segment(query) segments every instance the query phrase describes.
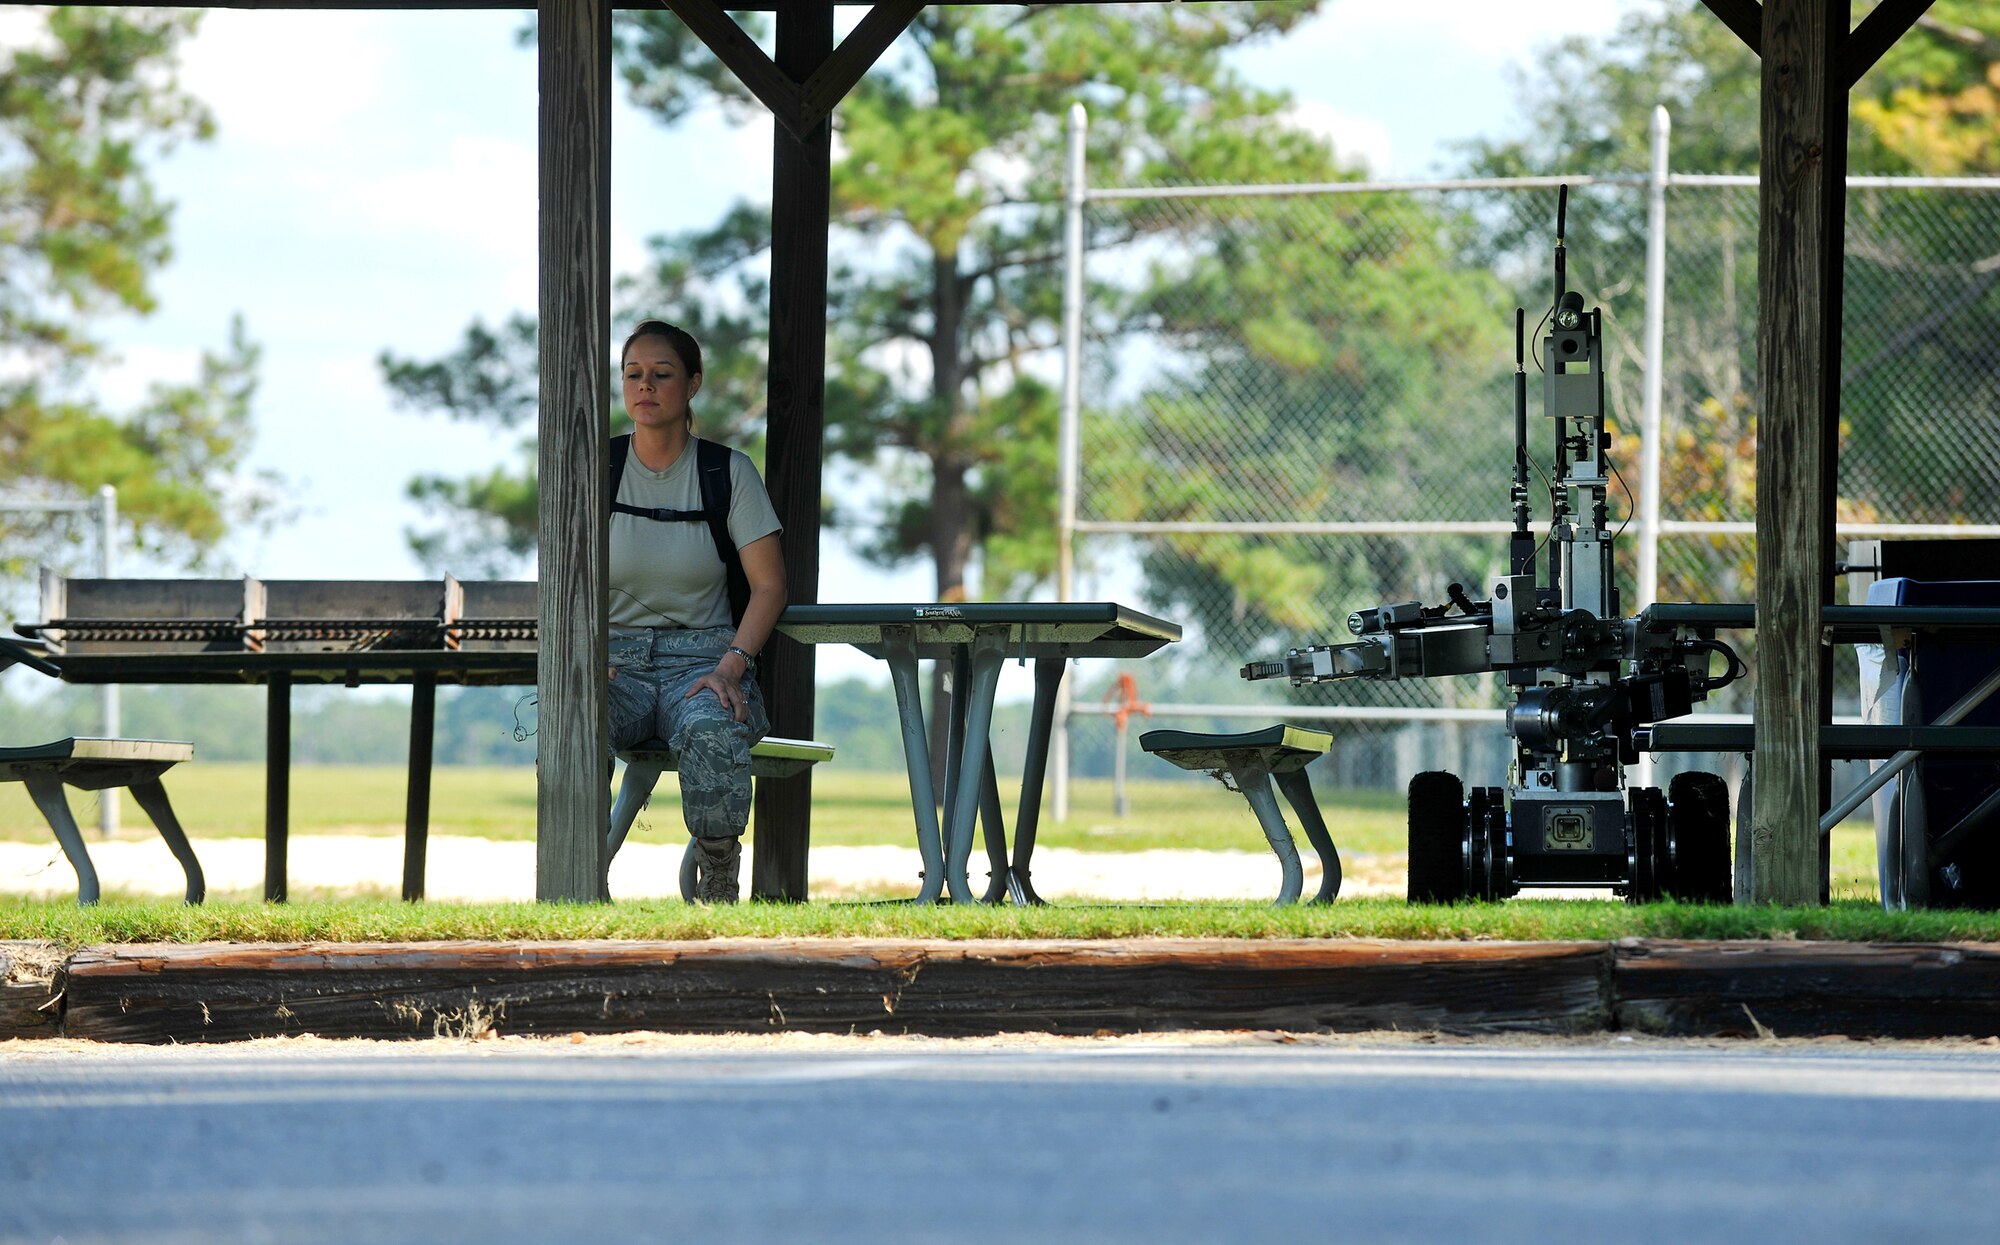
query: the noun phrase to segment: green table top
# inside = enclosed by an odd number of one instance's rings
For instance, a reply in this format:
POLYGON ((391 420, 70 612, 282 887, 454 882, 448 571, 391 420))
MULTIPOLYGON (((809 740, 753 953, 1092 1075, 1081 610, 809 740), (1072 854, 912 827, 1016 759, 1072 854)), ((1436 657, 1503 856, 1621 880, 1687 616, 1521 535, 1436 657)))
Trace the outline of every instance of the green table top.
POLYGON ((887 637, 907 629, 922 657, 937 657, 968 643, 979 633, 1003 632, 1011 655, 1029 657, 1105 656, 1141 657, 1181 638, 1181 626, 1111 602, 939 603, 794 605, 779 620, 778 629, 795 640, 810 644, 844 643, 881 657, 887 637))

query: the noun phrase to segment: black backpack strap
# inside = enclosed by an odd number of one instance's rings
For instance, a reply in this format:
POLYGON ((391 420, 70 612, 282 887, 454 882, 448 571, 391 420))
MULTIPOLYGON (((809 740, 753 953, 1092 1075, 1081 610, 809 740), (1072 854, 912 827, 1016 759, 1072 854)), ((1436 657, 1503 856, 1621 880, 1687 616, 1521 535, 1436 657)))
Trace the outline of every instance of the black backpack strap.
POLYGON ((724 566, 726 587, 733 622, 740 625, 750 597, 750 590, 737 547, 728 529, 733 490, 731 468, 732 452, 727 446, 704 439, 696 439, 696 447, 701 501, 718 555, 724 566))
POLYGON ((662 508, 647 508, 635 507, 616 500, 631 440, 630 434, 613 437, 610 443, 609 472, 607 487, 608 511, 614 514, 627 514, 661 522, 704 521, 708 516, 705 510, 684 511, 662 508))
POLYGON ((609 472, 606 501, 615 508, 617 496, 632 438, 629 433, 610 438, 609 472))
POLYGON ((633 507, 616 500, 632 438, 627 434, 611 438, 607 492, 608 510, 661 522, 706 522, 725 572, 725 584, 733 623, 740 624, 751 593, 738 551, 727 527, 732 499, 731 451, 727 446, 704 439, 696 438, 696 466, 702 507, 699 511, 633 507))

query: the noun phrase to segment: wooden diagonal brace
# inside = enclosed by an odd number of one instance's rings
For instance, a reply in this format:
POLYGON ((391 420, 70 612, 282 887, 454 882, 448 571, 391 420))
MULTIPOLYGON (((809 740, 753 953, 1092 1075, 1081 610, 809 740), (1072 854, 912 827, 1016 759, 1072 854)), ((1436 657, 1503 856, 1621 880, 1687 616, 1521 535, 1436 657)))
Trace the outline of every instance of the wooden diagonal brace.
POLYGON ((803 85, 799 96, 801 132, 809 132, 825 119, 925 6, 925 0, 880 0, 803 85))
POLYGON ((1702 0, 1703 4, 1748 46, 1753 53, 1762 55, 1762 9, 1757 0, 1702 0))
POLYGON ((924 0, 883 0, 873 8, 801 86, 775 64, 715 0, 661 0, 771 112, 775 121, 794 137, 803 138, 824 122, 844 97, 925 6, 924 0))
POLYGON ((1850 89, 1879 59, 1931 6, 1934 0, 1882 0, 1843 41, 1837 55, 1837 83, 1841 90, 1850 89))
POLYGON ((715 0, 661 0, 741 82, 770 110, 777 123, 796 136, 802 133, 800 122, 800 91, 798 85, 771 60, 715 0))

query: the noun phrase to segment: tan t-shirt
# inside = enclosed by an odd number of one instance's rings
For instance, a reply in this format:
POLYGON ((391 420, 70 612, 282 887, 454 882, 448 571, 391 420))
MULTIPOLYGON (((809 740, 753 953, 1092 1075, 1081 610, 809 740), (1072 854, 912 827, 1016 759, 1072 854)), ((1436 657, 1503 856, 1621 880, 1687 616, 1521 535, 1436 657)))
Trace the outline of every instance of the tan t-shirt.
MULTIPOLYGON (((610 601, 609 623, 614 626, 705 628, 731 624, 723 566, 707 521, 666 522, 615 512, 610 516, 609 567, 610 601)), ((666 472, 649 471, 634 454, 628 453, 615 500, 634 507, 698 511, 701 505, 695 437, 666 472)), ((727 528, 739 549, 782 528, 763 483, 747 454, 731 449, 731 502, 727 528)))

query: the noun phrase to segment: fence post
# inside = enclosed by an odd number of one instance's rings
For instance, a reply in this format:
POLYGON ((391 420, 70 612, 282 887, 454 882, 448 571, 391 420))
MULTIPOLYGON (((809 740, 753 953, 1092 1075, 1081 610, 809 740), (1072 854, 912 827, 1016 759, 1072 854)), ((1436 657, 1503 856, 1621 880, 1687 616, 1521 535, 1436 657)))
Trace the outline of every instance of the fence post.
MULTIPOLYGON (((1068 157, 1066 165, 1065 208, 1063 343, 1064 370, 1059 433, 1059 495, 1057 573, 1057 600, 1072 600, 1074 567, 1073 547, 1079 471, 1083 277, 1083 220, 1087 115, 1082 103, 1072 103, 1068 117, 1068 157)), ((1069 678, 1058 684, 1052 751, 1051 819, 1059 822, 1068 816, 1071 694, 1069 678)))
MULTIPOLYGON (((1641 437, 1641 484, 1637 501, 1639 513, 1638 608, 1642 610, 1658 600, 1663 445, 1664 325, 1666 278, 1666 202, 1669 172, 1670 117, 1664 106, 1656 106, 1652 116, 1647 219, 1646 286, 1642 341, 1645 364, 1641 437)), ((1637 778, 1641 787, 1654 785, 1654 756, 1650 751, 1641 755, 1637 778)))
MULTIPOLYGON (((117 492, 114 486, 105 483, 97 492, 99 562, 98 573, 101 578, 110 579, 116 575, 117 492)), ((101 729, 106 738, 117 738, 121 733, 121 707, 119 686, 114 683, 106 683, 99 686, 101 729)), ((116 837, 120 830, 120 797, 117 789, 108 787, 99 792, 99 835, 107 839, 116 837)))
POLYGON ((1668 185, 1670 118, 1665 107, 1655 106, 1651 127, 1651 157, 1648 191, 1645 312, 1642 331, 1645 368, 1641 439, 1642 459, 1639 517, 1638 605, 1641 610, 1657 601, 1659 584, 1658 554, 1663 447, 1664 317, 1666 274, 1666 194, 1668 185))

